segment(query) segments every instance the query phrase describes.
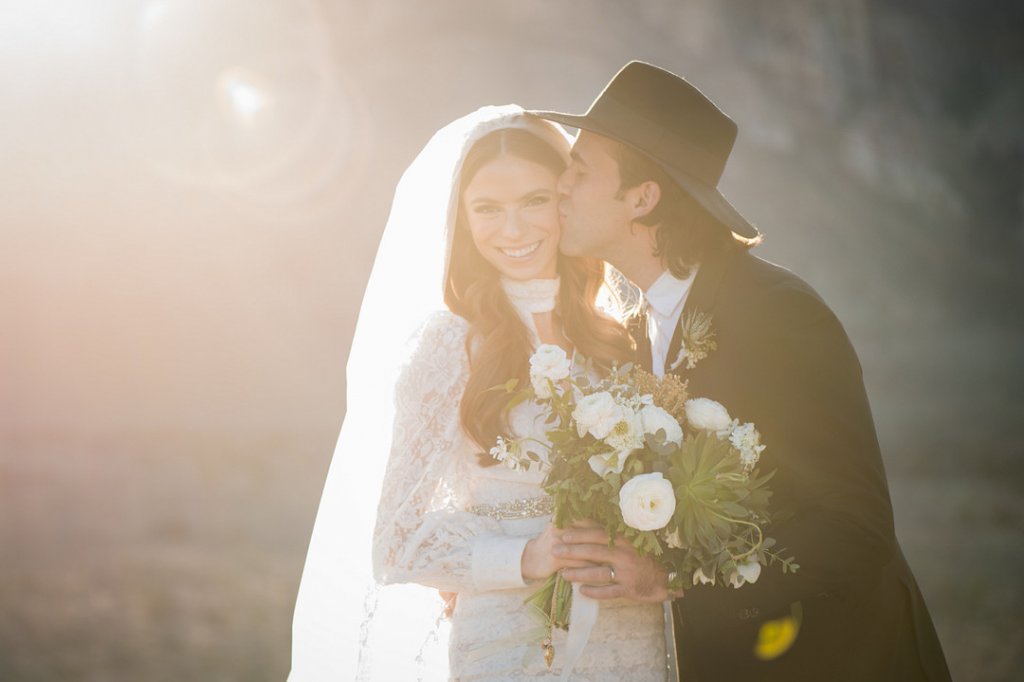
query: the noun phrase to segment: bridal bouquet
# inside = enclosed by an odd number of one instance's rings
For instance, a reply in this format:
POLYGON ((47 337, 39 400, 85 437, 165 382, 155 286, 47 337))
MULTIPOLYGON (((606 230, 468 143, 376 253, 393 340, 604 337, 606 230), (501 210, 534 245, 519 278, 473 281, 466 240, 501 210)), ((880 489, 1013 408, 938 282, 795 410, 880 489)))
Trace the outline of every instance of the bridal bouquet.
MULTIPOLYGON (((754 424, 733 420, 724 406, 707 398, 688 398, 686 384, 672 374, 660 379, 631 364, 614 368, 604 379, 593 381, 588 367, 574 373, 564 350, 554 345, 541 345, 530 359, 530 386, 519 388, 515 379, 503 385, 510 398, 508 409, 530 399, 544 406, 547 443, 532 439, 498 439, 490 455, 512 468, 539 468, 547 472, 543 488, 553 499, 553 523, 561 529, 581 519, 592 519, 607 530, 610 544, 619 533, 631 541, 639 554, 656 558, 670 575, 669 590, 681 590, 685 583, 739 587, 757 580, 763 567, 777 562, 784 573, 798 570, 793 557, 783 558, 763 531, 770 520, 768 483, 773 474, 761 475, 756 465, 764 448, 754 424)), ((556 573, 527 601, 550 627, 568 628, 572 588, 556 573)))

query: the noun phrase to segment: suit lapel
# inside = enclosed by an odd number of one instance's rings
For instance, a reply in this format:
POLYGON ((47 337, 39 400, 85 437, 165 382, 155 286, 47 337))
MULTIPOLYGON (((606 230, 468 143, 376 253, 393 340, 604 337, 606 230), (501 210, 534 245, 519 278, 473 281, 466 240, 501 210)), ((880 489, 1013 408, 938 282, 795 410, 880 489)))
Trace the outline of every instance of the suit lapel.
MULTIPOLYGON (((665 369, 666 373, 680 351, 682 340, 682 322, 687 315, 695 311, 710 313, 713 309, 718 290, 728 265, 731 260, 731 254, 725 254, 707 260, 701 264, 690 291, 680 317, 680 321, 675 326, 666 359, 665 369)), ((672 372, 681 375, 686 371, 685 366, 676 369, 672 372)))

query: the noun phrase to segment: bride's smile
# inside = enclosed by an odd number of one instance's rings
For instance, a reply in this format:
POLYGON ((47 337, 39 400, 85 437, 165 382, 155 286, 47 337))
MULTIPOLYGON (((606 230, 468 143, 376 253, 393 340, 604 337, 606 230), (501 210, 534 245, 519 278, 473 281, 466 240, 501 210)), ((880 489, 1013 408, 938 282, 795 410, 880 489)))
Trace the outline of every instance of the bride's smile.
POLYGON ((543 240, 541 240, 520 248, 498 247, 498 248, 502 253, 511 258, 520 259, 525 258, 533 254, 541 244, 543 240))

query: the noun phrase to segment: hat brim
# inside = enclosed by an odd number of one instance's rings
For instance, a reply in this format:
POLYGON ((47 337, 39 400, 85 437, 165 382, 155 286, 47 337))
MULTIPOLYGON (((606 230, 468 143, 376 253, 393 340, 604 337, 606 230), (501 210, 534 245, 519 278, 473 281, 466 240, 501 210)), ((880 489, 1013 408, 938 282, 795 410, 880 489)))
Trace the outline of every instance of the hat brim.
POLYGON ((585 115, 572 115, 559 112, 529 110, 525 113, 571 127, 592 132, 628 145, 656 162, 689 194, 715 218, 739 238, 745 241, 757 240, 761 235, 760 231, 742 216, 739 212, 718 189, 674 167, 669 163, 638 148, 623 136, 585 115))

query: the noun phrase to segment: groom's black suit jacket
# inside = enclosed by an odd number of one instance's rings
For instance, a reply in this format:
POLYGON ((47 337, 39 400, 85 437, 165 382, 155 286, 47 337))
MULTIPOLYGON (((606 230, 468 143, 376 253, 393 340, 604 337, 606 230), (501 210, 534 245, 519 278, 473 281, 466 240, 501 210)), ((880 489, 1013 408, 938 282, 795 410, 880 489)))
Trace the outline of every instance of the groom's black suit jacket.
MULTIPOLYGON (((776 520, 769 532, 784 556, 794 556, 800 567, 795 574, 783 575, 778 565, 763 569, 757 582, 738 589, 695 585, 672 604, 681 679, 690 682, 746 680, 846 680, 868 682, 883 680, 950 680, 945 660, 924 601, 896 540, 886 478, 858 359, 840 322, 812 288, 789 271, 743 252, 734 252, 702 262, 683 312, 700 311, 711 315, 717 348, 690 370, 676 370, 689 384, 690 397, 707 397, 723 403, 734 418, 755 423, 766 446, 759 464, 762 474, 774 470, 772 505, 776 520), (794 604, 802 616, 799 633, 792 647, 776 659, 762 662, 753 654, 762 623, 794 613, 794 604)), ((681 341, 678 326, 667 358, 675 358, 681 341)), ((649 360, 649 348, 643 339, 639 352, 649 360)))

